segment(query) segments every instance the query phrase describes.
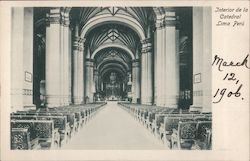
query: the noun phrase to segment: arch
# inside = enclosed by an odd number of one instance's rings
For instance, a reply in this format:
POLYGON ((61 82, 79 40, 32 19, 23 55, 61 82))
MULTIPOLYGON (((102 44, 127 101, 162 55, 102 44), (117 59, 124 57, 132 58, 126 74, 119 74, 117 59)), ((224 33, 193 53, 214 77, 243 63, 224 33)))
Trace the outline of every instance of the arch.
POLYGON ((106 59, 105 61, 105 59, 97 66, 97 70, 98 69, 107 64, 116 63, 123 65, 123 67, 127 70, 129 70, 129 68, 128 64, 127 64, 124 62, 118 59, 110 60, 111 59, 106 59))
POLYGON ((111 70, 113 66, 114 67, 116 67, 112 69, 120 69, 120 70, 124 72, 122 73, 126 73, 126 70, 124 70, 123 66, 119 64, 114 63, 110 64, 112 63, 108 64, 105 64, 101 70, 100 69, 100 73, 104 73, 102 72, 105 71, 105 70, 110 68, 111 70))
POLYGON ((131 56, 132 60, 136 59, 135 58, 134 54, 133 53, 129 48, 124 45, 116 43, 106 43, 100 46, 92 53, 91 58, 92 59, 94 59, 95 55, 100 51, 103 49, 111 47, 119 48, 125 51, 131 56))
POLYGON ((131 28, 132 29, 136 32, 141 40, 145 39, 146 37, 143 28, 137 20, 131 17, 124 15, 120 15, 116 14, 115 16, 107 14, 103 15, 96 16, 90 19, 83 27, 81 31, 80 36, 82 38, 84 38, 90 30, 97 26, 98 26, 112 22, 119 24, 121 24, 131 28))
POLYGON ((108 68, 104 70, 101 74, 102 78, 107 72, 111 71, 115 71, 120 73, 120 75, 121 73, 123 77, 126 77, 126 75, 121 69, 117 68, 114 69, 108 68))

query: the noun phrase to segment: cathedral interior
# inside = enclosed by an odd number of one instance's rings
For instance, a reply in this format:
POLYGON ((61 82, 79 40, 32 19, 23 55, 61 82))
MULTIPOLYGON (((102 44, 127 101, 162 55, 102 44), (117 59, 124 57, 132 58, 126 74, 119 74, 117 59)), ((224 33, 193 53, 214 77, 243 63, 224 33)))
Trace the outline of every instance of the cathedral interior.
POLYGON ((168 149, 211 149, 212 141, 211 76, 211 8, 201 7, 16 7, 12 8, 11 53, 11 149, 76 149, 107 148, 168 149), (135 139, 137 144, 125 144, 120 138, 122 134, 128 140, 135 139), (96 143, 96 138, 110 140, 107 144, 96 143), (147 140, 141 136, 149 134, 153 140, 147 140), (101 129, 96 127, 100 122, 103 124, 101 129), (119 127, 124 125, 124 129, 119 127))

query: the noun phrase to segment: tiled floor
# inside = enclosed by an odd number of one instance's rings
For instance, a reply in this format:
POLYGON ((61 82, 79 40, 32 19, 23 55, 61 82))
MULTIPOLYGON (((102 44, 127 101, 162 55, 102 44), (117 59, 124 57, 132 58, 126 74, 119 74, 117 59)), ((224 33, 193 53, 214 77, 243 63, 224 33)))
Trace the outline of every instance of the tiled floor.
POLYGON ((118 106, 116 102, 108 102, 108 104, 102 109, 85 125, 81 128, 79 132, 75 134, 69 142, 62 147, 62 149, 74 150, 78 149, 79 150, 87 150, 85 149, 94 150, 116 150, 114 149, 121 150, 155 150, 166 149, 162 143, 158 140, 144 127, 138 122, 128 113, 124 110, 118 106))

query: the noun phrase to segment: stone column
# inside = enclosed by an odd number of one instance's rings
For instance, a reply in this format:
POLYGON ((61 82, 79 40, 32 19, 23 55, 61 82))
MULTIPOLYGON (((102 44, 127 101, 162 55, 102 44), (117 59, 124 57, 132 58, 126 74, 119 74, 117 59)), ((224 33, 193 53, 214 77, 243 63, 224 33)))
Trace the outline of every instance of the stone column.
POLYGON ((70 94, 69 89, 70 85, 70 81, 69 77, 71 77, 68 69, 70 62, 69 56, 70 54, 70 45, 69 26, 69 17, 68 12, 66 8, 61 8, 51 8, 49 13, 47 16, 46 39, 46 96, 47 106, 50 107, 61 106, 68 105, 70 101, 70 94))
POLYGON ((47 22, 46 33, 46 102, 48 107, 53 107, 62 105, 61 104, 61 63, 61 47, 60 49, 61 41, 60 37, 61 33, 60 30, 61 26, 60 21, 60 8, 53 8, 47 16, 48 20, 47 22))
POLYGON ((179 38, 179 32, 176 28, 176 24, 177 22, 175 12, 172 8, 159 8, 161 9, 154 9, 161 12, 156 12, 157 14, 156 28, 155 37, 156 42, 155 47, 155 52, 156 58, 155 63, 155 71, 156 77, 155 81, 156 85, 156 94, 157 98, 156 101, 156 105, 168 107, 177 108, 178 104, 179 92, 179 38))
POLYGON ((77 80, 78 86, 78 103, 82 104, 84 101, 84 68, 83 70, 84 66, 84 45, 85 39, 80 38, 78 43, 79 47, 78 58, 77 62, 78 72, 78 77, 77 75, 78 82, 77 80))
POLYGON ((75 104, 79 104, 80 102, 78 94, 79 94, 78 91, 79 87, 78 89, 78 69, 79 71, 78 65, 79 67, 78 62, 78 57, 79 49, 79 45, 78 40, 79 42, 78 34, 76 34, 77 31, 78 33, 78 29, 76 26, 75 30, 75 36, 73 44, 73 57, 72 55, 73 59, 73 103, 75 104))
POLYGON ((132 77, 133 76, 132 83, 133 91, 132 89, 133 96, 132 101, 133 103, 137 103, 137 101, 140 97, 140 63, 138 59, 137 59, 133 61, 132 64, 132 75, 133 73, 132 77))
POLYGON ((71 62, 69 58, 71 54, 70 49, 70 45, 71 47, 70 41, 71 37, 70 37, 69 18, 69 14, 67 13, 63 13, 62 16, 61 28, 62 32, 61 36, 62 46, 61 44, 62 50, 61 54, 62 54, 61 71, 63 76, 62 79, 62 96, 63 96, 61 105, 69 105, 70 103, 70 101, 71 95, 69 90, 71 81, 70 80, 71 76, 71 72, 69 70, 70 64, 71 62))
POLYGON ((95 93, 98 92, 99 88, 98 87, 98 77, 99 73, 97 69, 95 69, 94 72, 94 88, 93 92, 95 93))
POLYGON ((24 78, 23 67, 23 61, 19 61, 24 59, 23 58, 23 43, 24 35, 23 37, 24 23, 24 9, 20 7, 21 8, 13 8, 12 11, 12 24, 11 45, 12 43, 11 50, 11 94, 12 98, 11 105, 12 111, 21 110, 23 107, 23 82, 24 78))
POLYGON ((164 55, 164 41, 165 43, 164 26, 161 18, 160 16, 157 20, 156 24, 155 39, 155 61, 155 83, 155 95, 156 99, 155 100, 155 104, 158 106, 164 106, 164 101, 165 85, 164 81, 165 75, 164 69, 165 63, 165 59, 163 59, 164 55))
POLYGON ((72 104, 73 102, 72 98, 73 96, 72 90, 73 88, 73 83, 72 85, 73 80, 73 76, 72 69, 73 69, 72 56, 73 52, 72 33, 73 30, 72 25, 69 29, 69 53, 68 57, 69 61, 69 65, 68 69, 69 75, 69 88, 68 90, 70 99, 69 97, 69 104, 72 104))
POLYGON ((176 40, 177 42, 176 33, 176 16, 174 11, 167 11, 165 14, 164 25, 165 23, 165 52, 165 73, 166 71, 165 78, 165 82, 164 82, 166 86, 165 91, 165 101, 164 105, 168 107, 176 107, 176 109, 178 105, 179 91, 179 82, 178 84, 179 78, 179 56, 176 49, 176 40))
POLYGON ((33 108, 35 109, 33 102, 33 8, 25 7, 26 8, 19 7, 12 9, 12 17, 11 40, 11 95, 12 99, 11 104, 11 111, 13 111, 33 108))
POLYGON ((190 110, 197 110, 205 112, 211 112, 212 110, 211 106, 212 94, 211 96, 212 90, 212 74, 211 65, 212 59, 211 55, 212 43, 211 33, 212 23, 211 12, 212 12, 210 8, 196 7, 194 7, 193 10, 193 77, 199 77, 198 80, 194 80, 193 83, 193 104, 190 108, 190 110))
POLYGON ((85 77, 85 97, 88 97, 88 102, 86 103, 90 103, 93 102, 93 83, 94 77, 93 79, 94 75, 93 77, 94 72, 93 74, 94 70, 94 64, 93 60, 89 59, 86 59, 85 64, 85 71, 86 69, 85 74, 86 72, 85 77))
POLYGON ((151 105, 153 102, 153 59, 152 46, 151 39, 146 39, 141 41, 142 45, 141 65, 141 104, 146 104, 151 105))
POLYGON ((101 85, 101 91, 104 91, 104 82, 102 80, 101 85))

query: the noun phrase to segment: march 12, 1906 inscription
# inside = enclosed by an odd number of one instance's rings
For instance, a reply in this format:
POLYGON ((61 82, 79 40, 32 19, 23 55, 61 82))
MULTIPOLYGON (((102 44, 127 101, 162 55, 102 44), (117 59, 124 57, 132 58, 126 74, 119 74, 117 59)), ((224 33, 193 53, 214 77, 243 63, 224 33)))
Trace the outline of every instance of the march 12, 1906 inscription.
POLYGON ((224 72, 229 68, 238 68, 242 67, 248 69, 250 69, 249 64, 249 54, 247 54, 243 60, 241 62, 227 61, 217 55, 214 56, 214 59, 212 65, 213 66, 220 72, 222 72, 224 76, 222 77, 222 81, 229 81, 233 83, 231 87, 230 85, 230 88, 226 88, 220 87, 218 88, 213 96, 213 103, 217 103, 221 102, 224 97, 229 97, 227 98, 234 97, 238 97, 244 100, 244 96, 242 95, 241 91, 244 85, 242 84, 240 80, 234 72, 224 72), (237 86, 235 91, 233 88, 234 87, 237 86))

